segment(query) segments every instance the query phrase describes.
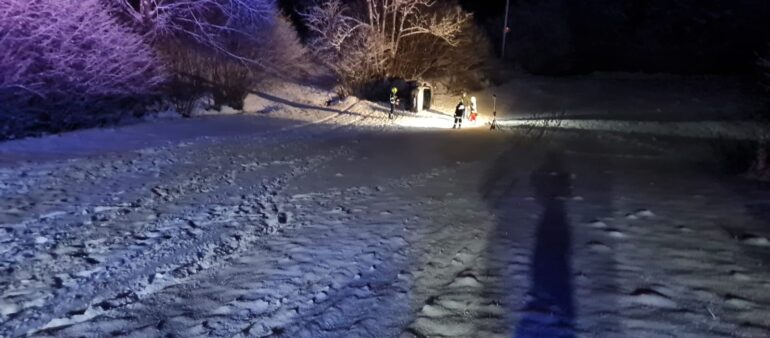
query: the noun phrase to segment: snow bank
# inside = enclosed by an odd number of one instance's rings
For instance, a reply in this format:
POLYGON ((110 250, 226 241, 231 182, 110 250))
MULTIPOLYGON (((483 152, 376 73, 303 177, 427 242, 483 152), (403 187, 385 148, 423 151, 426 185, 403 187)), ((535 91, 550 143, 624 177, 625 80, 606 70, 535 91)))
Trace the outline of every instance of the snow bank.
MULTIPOLYGON (((192 117, 207 116, 236 115, 258 115, 262 116, 279 115, 283 118, 305 121, 313 121, 318 119, 320 115, 328 114, 341 107, 348 107, 353 103, 350 98, 346 100, 335 100, 336 95, 330 91, 312 86, 292 82, 273 80, 262 85, 246 96, 243 103, 243 109, 236 109, 226 105, 215 110, 213 99, 210 95, 202 97, 194 103, 191 113, 192 117)), ((179 113, 170 110, 147 116, 146 120, 151 121, 162 119, 178 119, 183 117, 179 113)))

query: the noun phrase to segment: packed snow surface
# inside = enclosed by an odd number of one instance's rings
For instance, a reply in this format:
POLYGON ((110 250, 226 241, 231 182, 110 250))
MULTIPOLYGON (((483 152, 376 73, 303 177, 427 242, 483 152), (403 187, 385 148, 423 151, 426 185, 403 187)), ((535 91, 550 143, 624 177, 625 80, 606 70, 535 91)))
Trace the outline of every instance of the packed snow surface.
POLYGON ((0 337, 666 337, 770 337, 770 271, 766 270, 770 233, 759 211, 767 205, 686 161, 680 155, 611 134, 600 139, 585 131, 548 134, 548 138, 535 138, 516 129, 492 132, 482 122, 460 130, 449 130, 452 120, 446 112, 400 113, 389 121, 385 105, 352 99, 326 107, 321 101, 296 102, 270 94, 247 98, 255 112, 177 120, 162 119, 136 125, 9 142, 0 147, 0 337))

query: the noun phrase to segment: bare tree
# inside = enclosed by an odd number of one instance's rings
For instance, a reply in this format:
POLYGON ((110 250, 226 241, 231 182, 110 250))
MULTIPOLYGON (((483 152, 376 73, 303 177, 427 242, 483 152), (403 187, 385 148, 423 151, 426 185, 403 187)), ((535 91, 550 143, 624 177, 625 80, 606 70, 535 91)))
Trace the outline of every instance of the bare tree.
POLYGON ((449 45, 440 40, 422 36, 414 37, 406 40, 400 48, 399 57, 399 62, 394 63, 391 72, 405 78, 420 79, 432 79, 441 81, 450 88, 460 91, 481 88, 483 81, 487 75, 487 68, 492 58, 492 48, 489 39, 473 22, 466 22, 461 33, 456 36, 456 45, 449 45))
POLYGON ((308 27, 315 35, 310 44, 311 51, 342 79, 343 84, 355 87, 356 83, 364 82, 376 77, 385 78, 398 75, 395 66, 403 47, 410 39, 421 38, 439 42, 449 46, 457 46, 459 42, 458 37, 471 19, 471 14, 463 11, 457 6, 439 6, 436 0, 359 0, 352 3, 356 11, 339 0, 332 0, 317 4, 300 13, 308 27))
POLYGON ((425 35, 439 39, 448 44, 454 46, 458 44, 457 38, 463 28, 463 24, 471 18, 471 14, 461 11, 458 7, 453 11, 447 11, 439 13, 429 11, 436 4, 436 0, 366 0, 368 12, 368 27, 381 36, 390 57, 395 58, 403 41, 411 36, 425 35))
POLYGON ((141 25, 147 33, 154 35, 163 35, 173 33, 183 34, 205 43, 217 43, 214 39, 220 33, 230 31, 236 31, 255 22, 271 19, 275 13, 273 0, 111 0, 121 8, 136 23, 141 25))

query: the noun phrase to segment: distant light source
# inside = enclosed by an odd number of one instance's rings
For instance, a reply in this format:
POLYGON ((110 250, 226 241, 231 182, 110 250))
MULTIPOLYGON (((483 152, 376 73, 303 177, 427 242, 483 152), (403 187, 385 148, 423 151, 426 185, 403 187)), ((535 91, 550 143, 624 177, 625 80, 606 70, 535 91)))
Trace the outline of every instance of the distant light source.
POLYGON ((416 128, 425 128, 446 129, 451 128, 452 120, 447 118, 433 117, 408 117, 395 120, 395 124, 403 127, 416 128))
MULTIPOLYGON (((393 123, 401 127, 414 128, 421 128, 444 129, 451 129, 453 123, 452 119, 448 117, 430 116, 431 117, 423 116, 418 116, 414 117, 407 117, 398 119, 393 123)), ((489 120, 480 116, 479 116, 476 122, 464 121, 462 127, 465 128, 477 128, 486 126, 489 120)))

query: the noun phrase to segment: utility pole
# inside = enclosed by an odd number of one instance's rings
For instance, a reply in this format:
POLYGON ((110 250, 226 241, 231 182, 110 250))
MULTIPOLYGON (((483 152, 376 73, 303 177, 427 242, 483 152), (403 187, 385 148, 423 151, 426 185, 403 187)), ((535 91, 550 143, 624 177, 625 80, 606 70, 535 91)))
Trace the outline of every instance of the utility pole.
POLYGON ((501 59, 505 59, 506 38, 507 34, 509 31, 508 22, 509 6, 510 0, 506 0, 506 4, 505 11, 503 27, 502 41, 501 54, 501 59))
POLYGON ((496 114, 497 116, 496 109, 496 94, 493 94, 493 119, 489 129, 493 130, 496 129, 496 114))

